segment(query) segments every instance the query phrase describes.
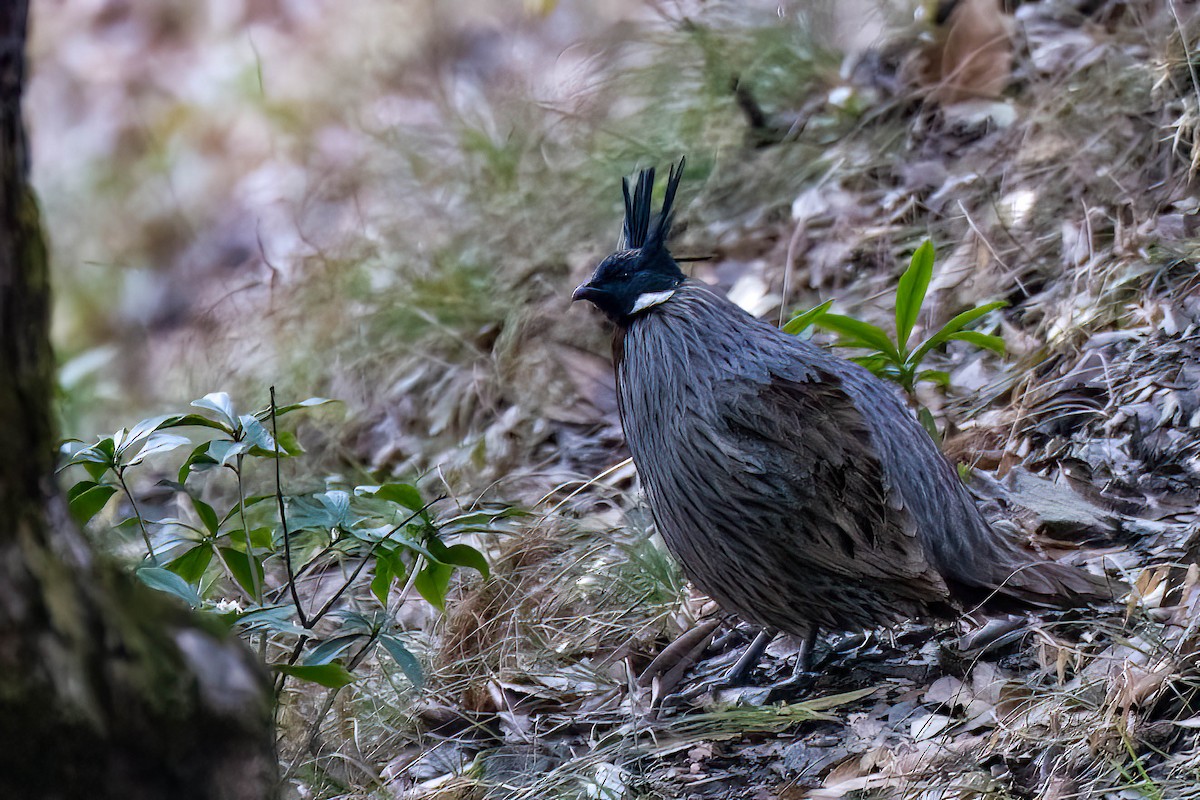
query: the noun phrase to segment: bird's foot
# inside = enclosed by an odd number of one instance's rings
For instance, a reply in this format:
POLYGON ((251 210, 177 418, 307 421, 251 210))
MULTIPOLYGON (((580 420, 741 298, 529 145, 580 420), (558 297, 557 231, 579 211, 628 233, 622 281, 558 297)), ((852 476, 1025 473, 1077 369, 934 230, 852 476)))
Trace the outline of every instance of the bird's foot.
POLYGON ((810 694, 822 673, 809 670, 796 670, 790 677, 773 683, 764 688, 768 689, 764 703, 787 702, 793 702, 803 698, 810 694))

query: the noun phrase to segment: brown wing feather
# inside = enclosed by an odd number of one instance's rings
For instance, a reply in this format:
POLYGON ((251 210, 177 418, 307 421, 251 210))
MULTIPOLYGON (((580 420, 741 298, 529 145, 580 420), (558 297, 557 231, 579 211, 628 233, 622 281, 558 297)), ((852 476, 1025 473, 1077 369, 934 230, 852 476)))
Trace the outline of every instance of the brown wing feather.
POLYGON ((915 521, 901 497, 886 481, 870 428, 835 376, 816 372, 811 381, 797 381, 772 374, 766 383, 750 384, 739 380, 740 391, 729 391, 719 410, 728 428, 728 437, 749 469, 732 476, 744 497, 756 497, 775 506, 776 527, 761 534, 804 551, 802 558, 812 566, 852 580, 878 580, 892 584, 890 588, 908 598, 933 601, 945 598, 947 588, 924 554, 915 521))

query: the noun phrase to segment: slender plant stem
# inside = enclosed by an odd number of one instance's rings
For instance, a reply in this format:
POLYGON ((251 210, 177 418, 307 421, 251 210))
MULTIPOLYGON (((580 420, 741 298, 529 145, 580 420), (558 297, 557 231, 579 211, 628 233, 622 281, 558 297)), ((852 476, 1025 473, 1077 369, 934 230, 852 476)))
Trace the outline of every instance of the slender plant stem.
MULTIPOLYGON (((298 767, 307 752, 311 753, 316 741, 321 726, 342 688, 330 689, 320 710, 312 723, 305 747, 300 750, 284 775, 281 779, 281 784, 287 781, 298 767)), ((379 631, 374 631, 364 645, 346 665, 346 669, 352 672, 373 648, 379 636, 379 631)))
POLYGON ((285 562, 288 578, 288 584, 298 618, 303 628, 310 629, 311 625, 307 618, 300 599, 296 583, 296 576, 291 556, 290 535, 287 524, 285 507, 281 483, 281 470, 280 463, 282 455, 279 441, 277 423, 275 387, 270 386, 270 413, 272 425, 272 433, 276 446, 275 460, 276 494, 285 553, 285 562))
POLYGON ((236 458, 236 467, 235 472, 239 498, 239 511, 246 550, 247 560, 251 575, 254 599, 255 603, 261 605, 263 597, 262 586, 253 551, 249 528, 247 522, 244 486, 242 473, 244 454, 239 454, 236 458))
POLYGON ((123 475, 123 469, 114 469, 123 490, 130 503, 142 535, 152 564, 157 565, 158 560, 148 533, 146 526, 135 499, 126 482, 123 475))
POLYGON ((384 536, 372 544, 367 553, 349 577, 337 591, 309 621, 308 628, 326 615, 342 595, 355 581, 380 545, 389 539, 419 515, 427 511, 429 507, 446 497, 440 496, 426 503, 423 507, 413 512, 400 523, 395 526, 384 536))

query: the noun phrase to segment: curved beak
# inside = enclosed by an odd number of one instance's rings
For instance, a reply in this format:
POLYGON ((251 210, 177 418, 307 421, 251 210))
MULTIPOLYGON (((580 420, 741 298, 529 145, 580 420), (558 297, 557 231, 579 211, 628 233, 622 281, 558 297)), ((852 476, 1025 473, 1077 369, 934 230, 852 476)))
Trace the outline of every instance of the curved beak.
POLYGON ((605 291, 585 282, 577 287, 574 291, 571 298, 573 302, 581 300, 588 300, 594 302, 597 298, 608 294, 605 291))

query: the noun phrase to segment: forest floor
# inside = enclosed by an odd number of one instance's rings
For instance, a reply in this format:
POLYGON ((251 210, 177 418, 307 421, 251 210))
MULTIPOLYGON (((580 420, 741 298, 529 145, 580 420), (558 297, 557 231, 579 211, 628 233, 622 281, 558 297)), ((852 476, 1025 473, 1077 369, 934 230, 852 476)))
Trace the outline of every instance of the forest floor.
POLYGON ((322 696, 297 688, 285 693, 280 742, 292 797, 515 798, 1200 798, 1200 567, 1200 253, 1198 27, 1178 2, 1029 2, 1002 16, 968 0, 942 35, 989 52, 985 67, 952 90, 914 64, 934 46, 914 28, 871 17, 884 42, 851 51, 845 15, 797 22, 797 5, 758 10, 717 3, 637 11, 633 2, 493 13, 465 3, 465 22, 441 19, 435 6, 338 12, 248 4, 228 19, 133 4, 108 16, 82 2, 40 22, 30 114, 39 154, 35 170, 60 264, 59 349, 66 353, 67 429, 128 425, 127 407, 154 409, 220 388, 261 395, 265 384, 344 400, 347 418, 301 429, 317 474, 409 475, 462 510, 484 503, 521 509, 498 533, 470 540, 490 555, 492 576, 456 583, 444 615, 423 606, 407 616, 428 678, 418 691, 372 661, 325 715, 313 715, 322 696), (604 321, 567 298, 616 240, 621 175, 687 155, 675 251, 747 309, 774 320, 833 297, 837 309, 888 328, 896 279, 911 251, 928 236, 939 250, 923 331, 972 305, 1007 300, 980 328, 1005 338, 1006 357, 957 343, 929 363, 951 380, 920 392, 986 513, 1042 554, 1125 579, 1137 592, 1125 607, 934 627, 914 624, 861 636, 830 636, 817 652, 822 675, 808 695, 779 703, 762 687, 789 672, 794 642, 775 641, 746 689, 714 688, 753 634, 689 588, 656 537, 620 437, 604 321))

